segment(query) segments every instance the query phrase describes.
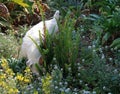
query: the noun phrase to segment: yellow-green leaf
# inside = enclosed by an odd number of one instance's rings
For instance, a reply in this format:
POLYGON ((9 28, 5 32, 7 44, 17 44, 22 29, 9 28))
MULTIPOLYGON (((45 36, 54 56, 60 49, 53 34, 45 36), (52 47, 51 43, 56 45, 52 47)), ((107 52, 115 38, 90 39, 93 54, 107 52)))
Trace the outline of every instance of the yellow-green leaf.
POLYGON ((30 6, 26 3, 24 3, 24 0, 11 0, 14 2, 18 4, 23 7, 28 7, 30 6))

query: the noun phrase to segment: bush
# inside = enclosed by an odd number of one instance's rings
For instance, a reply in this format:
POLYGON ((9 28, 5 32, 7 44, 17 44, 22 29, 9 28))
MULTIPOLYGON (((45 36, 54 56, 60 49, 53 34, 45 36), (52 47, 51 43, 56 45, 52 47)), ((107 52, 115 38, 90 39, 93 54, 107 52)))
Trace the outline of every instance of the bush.
POLYGON ((19 47, 17 41, 13 36, 9 35, 7 36, 1 33, 0 36, 0 57, 7 57, 5 58, 14 57, 18 57, 18 49, 19 47))

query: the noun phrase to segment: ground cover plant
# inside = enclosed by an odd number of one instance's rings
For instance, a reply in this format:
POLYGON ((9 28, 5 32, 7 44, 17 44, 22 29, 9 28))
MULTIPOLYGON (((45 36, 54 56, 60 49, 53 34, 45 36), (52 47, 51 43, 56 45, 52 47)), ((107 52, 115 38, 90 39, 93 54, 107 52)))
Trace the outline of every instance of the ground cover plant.
POLYGON ((15 0, 1 0, 2 4, 4 4, 9 11, 10 17, 5 16, 1 15, 2 10, 0 10, 0 18, 1 18, 0 23, 1 28, 0 31, 0 93, 3 94, 119 94, 120 92, 119 87, 120 89, 120 32, 120 0, 103 0, 99 1, 95 0, 52 0, 53 1, 47 0, 40 1, 35 0, 34 2, 23 0, 19 1, 15 0), (29 67, 26 66, 26 58, 19 58, 19 49, 21 44, 22 38, 26 32, 33 24, 31 20, 25 19, 29 15, 35 15, 35 11, 30 11, 35 2, 38 10, 44 10, 38 13, 40 19, 46 20, 48 16, 46 16, 47 12, 42 5, 43 2, 47 4, 46 6, 49 6, 51 11, 49 11, 51 15, 53 10, 59 9, 61 13, 60 21, 58 21, 59 29, 59 33, 53 36, 49 35, 46 30, 46 44, 42 43, 38 46, 43 57, 43 63, 40 67, 36 65, 37 68, 40 74, 36 75, 31 72, 29 67), (13 15, 9 7, 9 6, 14 5, 14 10, 19 12, 19 16, 17 13, 13 15), (23 18, 19 19, 19 22, 14 19, 15 16, 19 18, 22 15, 23 18), (27 14, 24 10, 28 10, 27 14), (24 23, 18 23, 23 21, 24 19, 24 23))

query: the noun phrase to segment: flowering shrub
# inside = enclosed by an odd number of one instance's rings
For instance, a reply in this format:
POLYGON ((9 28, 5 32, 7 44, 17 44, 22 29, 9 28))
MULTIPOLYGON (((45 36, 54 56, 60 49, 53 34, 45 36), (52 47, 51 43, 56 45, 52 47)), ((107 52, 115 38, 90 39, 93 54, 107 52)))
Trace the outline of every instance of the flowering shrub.
POLYGON ((50 94, 51 88, 50 89, 51 81, 52 77, 48 74, 46 74, 46 75, 43 79, 42 77, 42 81, 43 85, 42 83, 42 88, 45 94, 50 94))
POLYGON ((15 76, 15 75, 11 69, 9 67, 6 59, 2 59, 1 64, 2 69, 0 69, 0 93, 3 94, 17 94, 19 91, 17 88, 16 80, 14 76, 15 76))
POLYGON ((29 83, 31 82, 32 78, 32 76, 29 68, 27 66, 25 70, 24 69, 24 74, 20 73, 17 73, 17 75, 11 70, 13 69, 10 69, 9 65, 6 59, 3 58, 1 61, 0 77, 0 90, 1 94, 19 94, 17 93, 21 91, 19 90, 23 90, 28 84, 29 83))

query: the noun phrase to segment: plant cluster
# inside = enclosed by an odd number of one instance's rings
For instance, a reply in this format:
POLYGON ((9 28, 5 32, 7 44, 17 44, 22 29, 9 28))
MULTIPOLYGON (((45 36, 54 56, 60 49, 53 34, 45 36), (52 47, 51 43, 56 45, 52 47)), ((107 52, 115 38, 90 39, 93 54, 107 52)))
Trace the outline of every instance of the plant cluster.
POLYGON ((49 35, 47 31, 45 37, 45 44, 42 40, 40 34, 40 39, 41 45, 36 44, 34 40, 31 39, 36 45, 42 55, 43 61, 40 67, 36 65, 40 74, 40 75, 31 74, 30 70, 25 64, 26 60, 20 60, 12 58, 8 59, 8 63, 6 59, 1 59, 0 66, 0 92, 4 94, 8 93, 9 94, 13 93, 14 94, 20 93, 27 94, 119 94, 120 92, 119 87, 120 89, 120 68, 119 70, 120 64, 120 29, 120 5, 119 7, 120 1, 118 0, 101 0, 101 2, 94 0, 56 0, 49 1, 49 5, 53 8, 58 8, 64 17, 60 20, 59 25, 59 32, 55 35, 49 35), (86 11, 86 9, 89 10, 90 11, 86 11))
MULTIPOLYGON (((2 58, 0 62, 0 66, 1 64, 0 69, 0 90, 1 94, 17 94, 21 92, 22 93, 26 87, 27 87, 30 82, 31 84, 32 78, 32 74, 29 68, 27 66, 22 73, 18 72, 14 72, 9 66, 9 63, 6 59, 2 58)), ((16 63, 18 63, 17 61, 16 63)))
POLYGON ((6 35, 2 33, 0 33, 0 58, 3 57, 9 58, 10 57, 17 57, 18 55, 18 49, 19 47, 17 41, 14 36, 10 35, 6 35), (13 51, 13 49, 14 49, 14 50, 13 51))

